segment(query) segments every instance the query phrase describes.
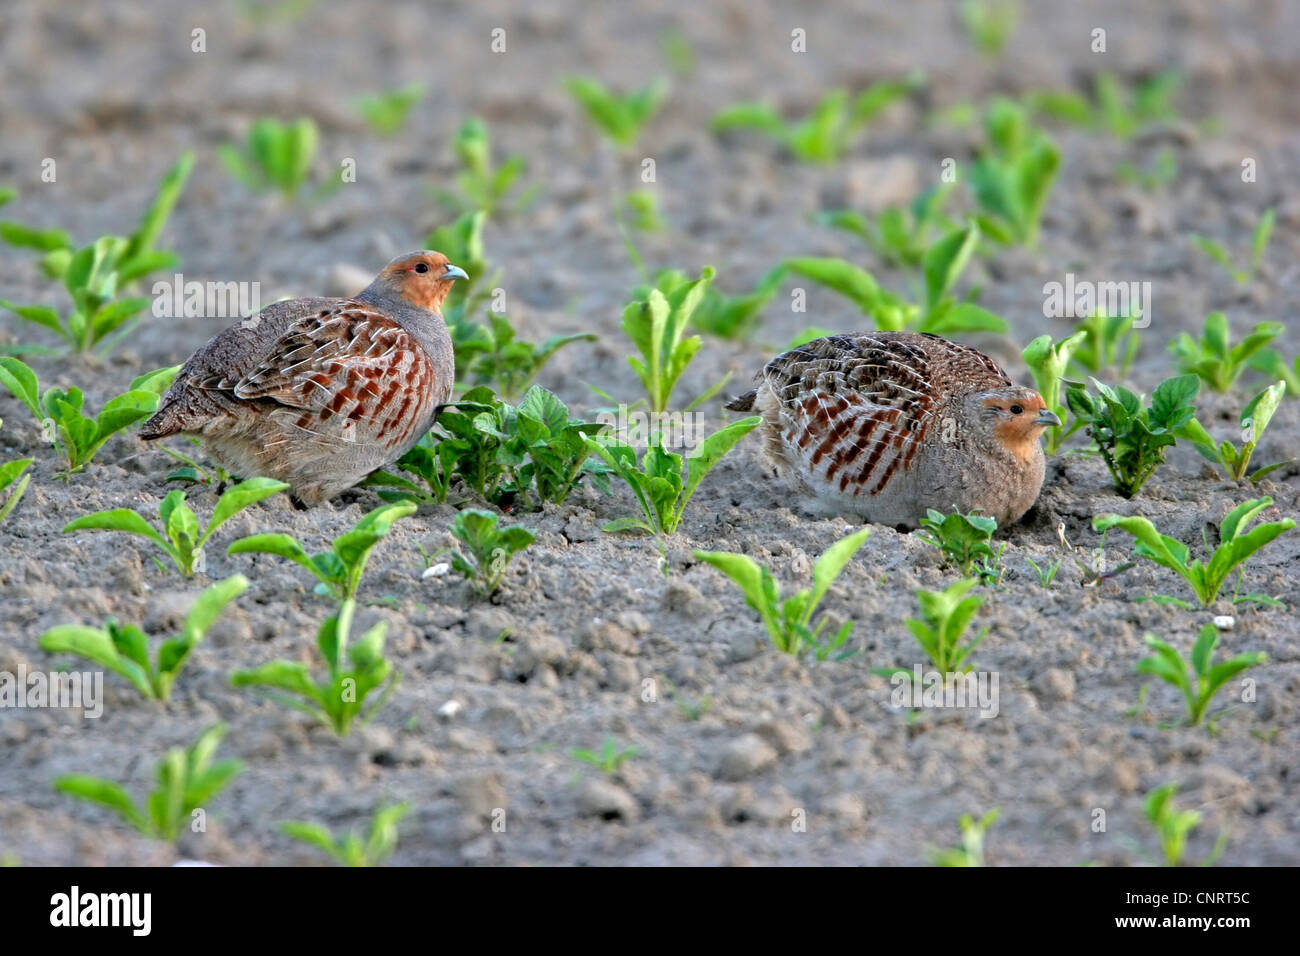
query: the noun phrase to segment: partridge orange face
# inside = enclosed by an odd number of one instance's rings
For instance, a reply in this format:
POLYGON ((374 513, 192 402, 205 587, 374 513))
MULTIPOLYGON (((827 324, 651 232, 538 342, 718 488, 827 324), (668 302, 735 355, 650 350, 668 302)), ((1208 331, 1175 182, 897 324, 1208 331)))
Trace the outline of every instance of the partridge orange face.
POLYGON ((1031 389, 1011 389, 984 398, 981 403, 995 418, 994 434, 996 439, 1025 462, 1033 456, 1035 447, 1047 427, 1061 425, 1059 417, 1049 409, 1039 393, 1031 389))
POLYGON ((381 280, 398 295, 412 305, 430 311, 439 312, 456 279, 468 279, 467 274, 460 268, 450 263, 445 255, 439 252, 426 250, 418 253, 403 256, 390 262, 380 275, 381 280))

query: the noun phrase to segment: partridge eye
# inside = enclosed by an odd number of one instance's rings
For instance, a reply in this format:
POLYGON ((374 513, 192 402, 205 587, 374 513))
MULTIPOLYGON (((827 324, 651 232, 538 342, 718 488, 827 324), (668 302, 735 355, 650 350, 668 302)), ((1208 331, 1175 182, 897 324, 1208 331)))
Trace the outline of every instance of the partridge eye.
POLYGON ((420 263, 415 266, 414 271, 421 274, 427 273, 429 270, 429 266, 425 263, 420 263))
POLYGON ((1022 414, 1024 410, 1022 406, 1018 404, 1014 404, 1010 406, 1010 412, 1014 415, 1018 415, 1022 414))

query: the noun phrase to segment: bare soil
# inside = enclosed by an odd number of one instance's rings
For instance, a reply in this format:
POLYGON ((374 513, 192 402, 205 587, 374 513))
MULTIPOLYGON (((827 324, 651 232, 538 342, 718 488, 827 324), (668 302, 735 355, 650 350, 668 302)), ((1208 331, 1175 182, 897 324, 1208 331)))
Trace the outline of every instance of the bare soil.
MULTIPOLYGON (((1003 808, 987 844, 990 864, 1147 864, 1159 857, 1141 802, 1153 786, 1179 782, 1178 804, 1205 814, 1188 851, 1197 860, 1226 832, 1225 865, 1300 864, 1300 791, 1296 771, 1300 534, 1285 535, 1248 564, 1244 589, 1279 596, 1286 608, 1182 610, 1137 600, 1155 593, 1191 597, 1174 574, 1146 563, 1092 590, 1069 560, 1046 590, 1025 562, 1058 558, 1057 523, 1081 549, 1096 548, 1093 515, 1136 512, 1196 549, 1235 503, 1267 492, 1283 516, 1300 512, 1300 479, 1292 466, 1254 488, 1224 480, 1180 448, 1133 502, 1115 496, 1102 463, 1079 454, 1053 458, 1038 505, 1002 538, 1006 575, 976 619, 991 629, 975 663, 1001 676, 999 716, 895 709, 877 667, 920 663, 903 619, 916 613, 915 589, 944 587, 955 576, 920 539, 878 526, 825 601, 833 623, 853 619, 856 656, 826 663, 776 653, 735 586, 692 558, 693 549, 740 551, 769 566, 785 588, 807 584, 812 559, 855 524, 806 516, 748 439, 707 478, 669 547, 667 576, 652 542, 599 530, 634 507, 630 494, 583 489, 562 506, 510 517, 539 532, 490 602, 453 575, 424 579, 421 552, 449 546, 452 507, 428 508, 398 524, 370 562, 359 626, 386 618, 401 687, 371 725, 341 740, 295 713, 227 683, 230 672, 280 658, 313 660, 316 629, 331 609, 298 568, 270 557, 224 556, 224 543, 257 530, 285 530, 317 549, 379 502, 370 490, 350 491, 332 507, 299 513, 281 495, 236 517, 209 550, 207 578, 190 582, 156 568, 145 542, 107 533, 61 534, 64 523, 89 511, 130 506, 152 517, 175 462, 128 433, 67 483, 25 407, 0 394, 0 460, 37 457, 27 496, 0 529, 0 670, 55 668, 36 640, 51 625, 120 619, 169 635, 206 581, 242 571, 253 583, 193 655, 167 707, 146 702, 110 674, 103 717, 62 710, 0 710, 0 851, 26 864, 164 864, 186 857, 227 864, 316 864, 324 858, 278 833, 287 818, 362 829, 377 804, 410 801, 394 864, 924 864, 930 847, 956 844, 958 816, 1003 808), (95 771, 147 790, 157 758, 219 720, 231 726, 222 752, 245 760, 246 771, 210 805, 208 829, 172 847, 137 837, 106 812, 53 793, 56 774, 95 771), (1177 726, 1182 700, 1162 684, 1137 708, 1146 631, 1186 648, 1213 613, 1236 616, 1221 653, 1266 650, 1253 704, 1230 688, 1214 730, 1177 726), (570 756, 609 738, 639 751, 609 778, 570 756), (693 721, 668 689, 711 705, 693 721)), ((371 272, 449 218, 428 196, 455 175, 450 139, 464 115, 484 116, 500 154, 523 152, 542 196, 527 212, 491 221, 486 245, 525 338, 592 329, 601 341, 564 350, 539 379, 579 412, 603 405, 587 383, 631 402, 639 395, 618 317, 637 276, 610 215, 613 197, 637 186, 641 155, 654 156, 668 231, 640 243, 652 268, 718 266, 722 289, 740 293, 787 255, 844 255, 903 285, 850 238, 809 222, 820 209, 899 204, 933 181, 943 157, 969 158, 975 131, 929 124, 926 107, 1080 85, 1101 69, 1130 78, 1176 65, 1186 73, 1182 123, 1127 141, 1061 129, 1064 169, 1047 206, 1039 249, 1003 251, 981 264, 984 305, 1009 319, 1012 335, 972 339, 1026 382, 1019 348, 1037 334, 1064 335, 1071 322, 1042 318, 1043 284, 1064 276, 1154 280, 1154 316, 1127 382, 1147 392, 1173 371, 1166 343, 1223 308, 1239 333, 1262 320, 1286 321, 1285 355, 1300 350, 1300 194, 1296 191, 1300 5, 1030 3, 1002 61, 980 60, 947 3, 787 5, 740 0, 702 4, 388 4, 384 15, 323 1, 297 22, 255 25, 232 4, 8 2, 0 13, 0 182, 22 190, 4 216, 89 238, 130 229, 163 173, 186 148, 200 159, 162 245, 180 252, 186 279, 262 282, 262 296, 341 294, 336 266, 371 272), (854 87, 924 69, 927 93, 886 113, 838 164, 802 166, 759 138, 716 139, 707 126, 719 108, 765 95, 795 115, 836 86, 854 87), (355 158, 359 180, 316 203, 250 195, 215 159, 259 115, 314 116, 322 128, 321 175, 355 158), (658 37, 669 26, 684 31, 698 57, 631 158, 604 146, 560 84, 574 70, 628 89, 667 71, 658 37), (1260 212, 1275 205, 1279 222, 1260 278, 1241 289, 1187 241, 1197 231, 1244 250, 1260 212), (402 134, 382 140, 355 118, 352 97, 416 80, 432 89, 402 134), (1168 146, 1179 158, 1175 182, 1152 193, 1115 181, 1117 163, 1147 163, 1168 146), (1108 29, 1109 53, 1089 51, 1095 26, 1108 29), (507 30, 507 53, 488 52, 492 28, 507 30), (790 52, 792 28, 807 29, 808 53, 790 52), (39 181, 42 158, 57 159, 57 182, 39 181), (1258 181, 1241 182, 1242 158, 1257 159, 1258 181), (190 52, 193 28, 206 29, 207 53, 190 52)), ((105 362, 33 357, 43 385, 80 385, 94 408, 143 371, 179 362, 221 327, 215 320, 150 320, 105 362)), ((847 301, 813 287, 802 315, 778 295, 751 342, 707 341, 678 393, 693 397, 730 370, 738 386, 807 324, 848 331, 865 323, 847 301)), ((41 303, 57 295, 26 252, 3 248, 0 298, 41 303)), ((1262 383, 1254 374, 1229 395, 1203 399, 1201 417, 1219 438, 1234 436, 1237 412, 1262 383)), ((1283 406, 1256 455, 1263 463, 1300 449, 1300 401, 1283 406)), ((2 317, 0 343, 45 341, 39 329, 2 317)), ((1105 544, 1112 565, 1125 560, 1132 543, 1116 533, 1105 544)), ((212 510, 211 490, 190 492, 202 520, 212 510)))

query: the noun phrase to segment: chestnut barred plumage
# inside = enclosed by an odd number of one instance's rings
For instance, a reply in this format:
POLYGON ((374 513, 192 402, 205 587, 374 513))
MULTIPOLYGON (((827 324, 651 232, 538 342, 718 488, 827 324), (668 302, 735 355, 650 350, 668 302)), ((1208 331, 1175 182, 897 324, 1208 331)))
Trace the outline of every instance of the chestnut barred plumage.
POLYGON ((454 281, 467 276, 438 252, 422 251, 396 257, 363 292, 351 299, 304 298, 276 303, 211 339, 186 362, 152 418, 141 427, 140 436, 148 441, 180 432, 197 436, 210 456, 235 475, 269 477, 289 482, 295 499, 305 505, 319 505, 402 455, 431 427, 439 405, 449 400, 454 382, 453 344, 439 310, 454 281))
POLYGON ((816 512, 856 514, 878 523, 914 527, 928 510, 979 510, 1004 524, 1018 519, 1034 503, 1043 480, 1045 460, 1039 440, 1046 427, 1061 424, 1034 389, 1016 386, 993 360, 974 349, 933 335, 904 332, 868 332, 830 336, 812 341, 774 357, 756 377, 757 387, 726 406, 731 410, 760 412, 764 419, 765 450, 775 463, 790 472, 816 512))

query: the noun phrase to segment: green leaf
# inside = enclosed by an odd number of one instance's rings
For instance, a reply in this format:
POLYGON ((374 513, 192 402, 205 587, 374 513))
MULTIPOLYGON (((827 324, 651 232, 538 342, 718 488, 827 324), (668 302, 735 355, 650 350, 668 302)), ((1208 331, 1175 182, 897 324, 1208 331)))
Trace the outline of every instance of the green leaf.
POLYGON ((129 391, 112 399, 104 406, 96 420, 96 429, 93 450, 97 450, 114 434, 151 415, 156 410, 159 397, 156 393, 145 391, 129 391))
POLYGON ((762 612, 766 603, 763 582, 762 570, 759 565, 746 555, 724 552, 707 552, 696 550, 694 554, 695 559, 711 565, 721 571, 737 584, 751 607, 762 612))
POLYGON ((784 260, 785 267, 841 294, 853 301, 865 313, 870 313, 880 300, 881 292, 879 285, 870 273, 842 259, 802 257, 784 260))
POLYGON ((1210 623, 1205 625, 1200 632, 1191 653, 1191 659, 1194 673, 1201 677, 1205 677, 1209 672, 1211 658, 1219 639, 1218 633, 1214 624, 1210 623))
POLYGON ((143 832, 148 832, 148 823, 129 794, 118 784, 95 776, 84 774, 70 774, 57 777, 54 782, 54 790, 84 800, 100 804, 113 810, 135 827, 143 832))
POLYGON ((254 477, 241 482, 229 488, 219 498, 206 531, 198 542, 198 547, 202 547, 215 530, 231 517, 253 504, 286 490, 290 487, 287 483, 263 477, 254 477))
POLYGON ((813 569, 813 587, 809 601, 809 614, 820 603, 832 584, 839 576, 845 567, 865 542, 870 533, 870 528, 865 528, 842 538, 826 549, 816 562, 813 569))
POLYGON ((683 489, 681 498, 675 509, 676 516, 680 516, 702 480, 707 474, 741 439, 761 423, 762 419, 757 415, 727 425, 710 435, 687 458, 688 476, 683 489))
POLYGON ((110 634, 100 629, 75 625, 64 625, 49 629, 40 637, 39 646, 48 653, 69 653, 77 655, 108 669, 127 679, 146 699, 155 697, 146 668, 136 661, 122 657, 110 634))
POLYGON ((1252 249, 1250 263, 1250 273, 1255 272, 1261 263, 1267 247, 1274 225, 1276 213, 1274 208, 1269 208, 1261 217, 1252 236, 1252 249))
POLYGON ((7 356, 0 356, 0 381, 21 401, 25 404, 39 422, 45 417, 41 405, 38 390, 38 380, 33 370, 19 359, 7 356))
POLYGON ((937 319, 926 318, 919 327, 920 331, 943 335, 954 335, 981 332, 987 332, 997 334, 1008 334, 1009 327, 1005 319, 979 306, 969 303, 957 303, 937 319))
POLYGON ((0 239, 10 245, 29 248, 47 252, 56 250, 72 248, 72 242, 67 232, 59 229, 40 230, 31 228, 12 221, 0 221, 0 239))
POLYGON ((1220 528, 1220 537, 1223 542, 1230 542, 1238 536, 1240 530, 1250 523, 1253 519, 1273 504, 1271 497, 1267 496, 1247 501, 1233 508, 1222 522, 1220 528))
POLYGON ((312 679, 307 665, 298 662, 274 661, 256 669, 235 671, 231 674, 230 681, 233 687, 260 686, 271 687, 296 693, 312 701, 320 703, 320 691, 312 679))
POLYGON ((656 531, 652 526, 642 519, 631 517, 622 517, 608 522, 602 526, 602 531, 613 533, 637 530, 653 535, 656 531))
POLYGON ((140 391, 147 392, 157 395, 162 395, 173 383, 182 366, 176 365, 171 367, 161 368, 137 377, 130 384, 129 391, 140 391))
POLYGON ((330 830, 321 824, 293 821, 289 821, 280 824, 280 829, 285 835, 318 848, 336 859, 341 860, 342 850, 336 843, 330 830))
POLYGON ((24 319, 47 328, 59 334, 64 336, 64 329, 58 313, 54 309, 43 306, 20 306, 9 301, 0 299, 0 306, 14 313, 24 319))
POLYGON ((725 109, 716 114, 712 122, 712 127, 715 132, 726 132, 739 129, 754 129, 779 138, 784 133, 785 125, 781 116, 771 106, 755 103, 742 103, 725 109))
POLYGON ((107 530, 120 531, 148 538, 170 553, 172 549, 170 544, 140 515, 128 509, 113 509, 84 516, 68 523, 62 530, 66 533, 82 530, 107 530))
POLYGON ((922 261, 926 287, 926 309, 931 310, 948 293, 965 268, 979 243, 980 235, 978 226, 972 221, 966 227, 951 231, 927 250, 922 261))
POLYGON ((199 594, 187 615, 181 631, 181 637, 188 641, 198 641, 204 636, 229 603, 244 592, 248 586, 248 579, 241 574, 235 574, 221 581, 214 583, 199 594))

